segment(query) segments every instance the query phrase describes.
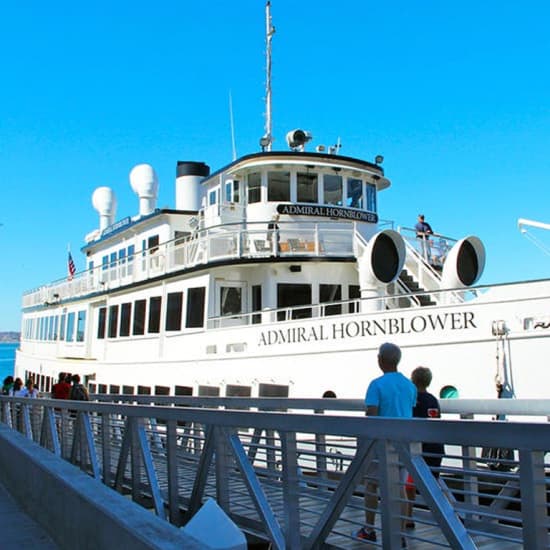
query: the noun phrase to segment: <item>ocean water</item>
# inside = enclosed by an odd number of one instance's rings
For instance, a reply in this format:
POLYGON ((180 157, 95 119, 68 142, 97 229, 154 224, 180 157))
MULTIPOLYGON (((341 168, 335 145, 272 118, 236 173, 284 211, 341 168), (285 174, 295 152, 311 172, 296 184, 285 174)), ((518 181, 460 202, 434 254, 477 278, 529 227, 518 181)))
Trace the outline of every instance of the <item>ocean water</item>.
POLYGON ((15 352, 19 345, 18 343, 0 343, 0 385, 6 376, 13 375, 14 370, 15 356, 15 352))

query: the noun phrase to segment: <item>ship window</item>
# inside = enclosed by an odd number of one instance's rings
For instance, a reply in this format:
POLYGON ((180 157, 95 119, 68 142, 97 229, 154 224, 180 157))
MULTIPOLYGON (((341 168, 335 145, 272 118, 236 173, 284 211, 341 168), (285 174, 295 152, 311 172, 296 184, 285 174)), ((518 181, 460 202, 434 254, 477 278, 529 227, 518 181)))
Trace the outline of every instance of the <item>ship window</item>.
POLYGON ((324 203, 334 205, 342 205, 342 193, 343 195, 342 177, 338 175, 330 174, 325 174, 323 178, 324 198, 324 203))
MULTIPOLYGON (((348 290, 348 300, 360 300, 360 290, 359 285, 349 285, 348 290)), ((348 302, 348 309, 349 313, 353 313, 358 312, 358 302, 348 302)))
POLYGON ((159 237, 158 235, 154 235, 148 238, 148 245, 149 253, 152 254, 156 253, 158 250, 159 241, 159 237))
POLYGON ((148 333, 159 333, 160 331, 161 302, 161 297, 158 296, 149 298, 149 306, 148 329, 148 333))
POLYGON ((86 310, 82 310, 77 313, 76 342, 83 342, 85 334, 86 316, 86 310))
POLYGON ((209 192, 208 196, 209 200, 208 201, 209 206, 212 206, 216 204, 217 202, 217 190, 213 190, 209 192))
POLYGON ((122 394, 127 395, 133 395, 134 393, 134 386, 123 385, 122 388, 122 394))
POLYGON ((234 315, 242 313, 242 287, 220 287, 220 316, 234 315))
POLYGON ((215 397, 219 396, 220 392, 220 388, 215 386, 206 386, 200 385, 198 388, 198 396, 213 397, 215 397))
POLYGON ((290 201, 290 172, 286 171, 277 171, 273 172, 268 172, 268 201, 290 201))
POLYGON ((74 338, 74 326, 75 314, 76 313, 72 312, 68 314, 67 319, 66 338, 67 342, 72 342, 74 338))
POLYGON ((102 270, 107 270, 108 268, 109 259, 107 255, 106 255, 102 257, 102 270))
POLYGON ((297 202, 308 203, 318 203, 318 178, 317 174, 303 173, 297 173, 297 202))
POLYGON ((175 385, 174 390, 174 395, 177 396, 192 396, 193 394, 193 387, 175 385))
POLYGON ((126 276, 126 249, 120 249, 118 253, 119 262, 120 268, 120 274, 121 278, 126 276))
MULTIPOLYGON (((291 308, 295 306, 308 305, 312 304, 312 296, 311 285, 307 284, 277 284, 277 308, 291 308)), ((291 310, 291 319, 310 318, 312 314, 311 308, 301 308, 291 310)), ((286 319, 287 311, 279 311, 277 314, 277 320, 282 321, 286 319)))
POLYGON ((117 261, 117 254, 116 252, 112 252, 110 256, 110 267, 112 268, 116 267, 117 261))
POLYGON ((261 201, 261 173, 250 173, 247 178, 248 184, 248 204, 256 203, 261 201))
POLYGON ((100 394, 106 394, 107 392, 107 385, 105 384, 98 384, 98 389, 97 393, 100 394))
POLYGON ((155 395, 169 395, 170 393, 170 388, 166 386, 160 386, 156 385, 154 388, 154 391, 155 395))
POLYGON ((108 338, 116 338, 117 334, 118 314, 119 306, 117 305, 113 305, 109 307, 108 333, 108 338))
MULTIPOLYGON (((319 288, 319 299, 320 303, 341 301, 341 286, 332 284, 321 284, 319 288)), ((340 304, 334 304, 325 306, 324 311, 324 315, 328 316, 331 315, 337 315, 342 313, 342 308, 340 304)))
POLYGON ((144 335, 145 320, 146 304, 146 300, 136 300, 134 305, 133 326, 133 335, 144 335))
POLYGON ((124 303, 121 305, 120 328, 120 336, 125 337, 130 335, 131 311, 132 303, 124 303))
POLYGON ((111 384, 109 387, 109 393, 112 394, 119 394, 120 392, 120 386, 111 384))
POLYGON ((101 307, 98 312, 98 325, 97 338, 100 339, 104 339, 105 337, 106 319, 106 307, 101 307))
POLYGON ((187 296, 186 327, 188 328, 196 328, 203 327, 204 323, 205 287, 198 287, 196 288, 189 288, 187 296))
POLYGON ((46 319, 48 319, 48 325, 47 340, 52 340, 53 334, 53 316, 50 316, 46 319))
POLYGON ((65 312, 64 314, 61 315, 60 330, 60 340, 65 340, 66 316, 65 312))
POLYGON ((89 386, 89 393, 93 394, 96 393, 96 384, 94 383, 90 383, 89 386))
POLYGON ((168 293, 167 300, 167 306, 165 327, 166 331, 177 331, 181 330, 182 309, 183 299, 183 292, 176 292, 174 293, 168 293))
POLYGON ((225 201, 229 203, 230 202, 232 202, 232 183, 231 181, 227 181, 225 185, 225 201))
POLYGON ((251 386, 238 385, 228 384, 226 387, 226 397, 251 397, 251 386))
POLYGON ((151 388, 149 387, 137 385, 137 394, 140 395, 151 395, 151 388))
MULTIPOLYGON (((261 311, 262 307, 262 289, 261 285, 253 285, 251 291, 252 289, 252 311, 261 311)), ((257 324, 261 323, 261 314, 253 314, 252 317, 252 323, 257 324)))
POLYGON ((289 393, 289 387, 286 385, 269 384, 263 383, 259 383, 259 397, 280 397, 284 398, 288 397, 289 393))
POLYGON ((371 212, 377 212, 376 197, 376 186, 373 184, 367 183, 366 187, 367 205, 367 210, 371 212))
POLYGON ((59 320, 59 316, 56 315, 54 319, 54 340, 57 340, 58 338, 58 330, 59 320))
POLYGON ((347 180, 347 206, 354 208, 363 208, 363 182, 361 179, 349 178, 347 180))

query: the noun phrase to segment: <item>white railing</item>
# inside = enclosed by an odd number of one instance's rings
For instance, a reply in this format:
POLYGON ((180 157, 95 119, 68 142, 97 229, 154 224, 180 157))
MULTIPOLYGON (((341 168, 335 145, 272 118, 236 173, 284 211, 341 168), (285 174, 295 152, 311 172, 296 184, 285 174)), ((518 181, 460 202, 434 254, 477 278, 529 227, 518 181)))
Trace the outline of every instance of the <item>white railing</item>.
MULTIPOLYGON (((351 534, 364 524, 364 493, 374 489, 365 480, 378 485, 381 499, 372 524, 384 548, 401 548, 403 539, 413 548, 433 547, 463 549, 495 547, 540 549, 549 547, 546 455, 550 442, 550 424, 466 420, 365 418, 361 401, 326 399, 309 400, 182 398, 109 395, 96 402, 0 397, 1 421, 111 487, 127 495, 174 524, 181 525, 183 511, 189 520, 209 496, 244 530, 280 549, 349 548, 364 544, 351 534), (411 475, 416 495, 408 521, 415 521, 416 529, 403 529, 405 498, 401 466, 411 475), (423 452, 421 443, 444 443, 444 455, 423 452), (486 449, 508 450, 506 459, 486 449), (116 402, 123 400, 136 402, 130 406, 116 402)), ((510 408, 493 401, 490 405, 470 403, 453 408, 453 413, 467 414, 472 410, 499 414, 510 408)), ((535 407, 538 414, 549 413, 548 401, 535 407)))
POLYGON ((186 239, 175 239, 129 257, 76 274, 72 279, 61 279, 25 293, 23 297, 23 308, 39 305, 54 305, 63 299, 82 296, 91 292, 116 288, 179 270, 220 261, 243 258, 314 256, 353 256, 354 223, 346 222, 335 224, 294 222, 290 224, 280 223, 278 230, 266 230, 266 224, 249 224, 250 228, 243 230, 241 224, 231 224, 199 231, 186 239))

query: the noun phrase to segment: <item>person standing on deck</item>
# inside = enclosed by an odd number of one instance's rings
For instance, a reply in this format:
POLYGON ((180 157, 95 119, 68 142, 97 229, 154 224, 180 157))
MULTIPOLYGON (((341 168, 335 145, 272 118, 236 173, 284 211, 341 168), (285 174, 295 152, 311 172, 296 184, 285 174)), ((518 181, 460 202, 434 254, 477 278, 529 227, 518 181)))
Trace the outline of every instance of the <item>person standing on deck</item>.
MULTIPOLYGON (((398 365, 401 359, 401 350, 397 345, 390 343, 385 343, 380 346, 378 353, 378 364, 383 373, 383 375, 371 381, 367 389, 365 401, 367 416, 376 416, 398 418, 412 418, 413 410, 417 400, 417 389, 413 383, 397 370, 398 365)), ((359 530, 354 536, 359 539, 375 542, 377 538, 374 528, 376 511, 378 507, 377 482, 378 470, 375 464, 371 464, 368 469, 365 491, 365 513, 366 525, 359 530)), ((406 472, 402 467, 399 474, 403 483, 401 488, 404 503, 406 499, 404 484, 406 477, 406 472)), ((402 538, 402 547, 406 547, 406 541, 402 538)), ((403 517, 406 511, 406 505, 403 504, 403 517)))
POLYGON ((422 255, 425 261, 430 261, 430 235, 433 235, 433 231, 429 223, 425 221, 425 217, 423 214, 419 214, 417 223, 415 224, 416 238, 421 239, 422 249, 422 255))

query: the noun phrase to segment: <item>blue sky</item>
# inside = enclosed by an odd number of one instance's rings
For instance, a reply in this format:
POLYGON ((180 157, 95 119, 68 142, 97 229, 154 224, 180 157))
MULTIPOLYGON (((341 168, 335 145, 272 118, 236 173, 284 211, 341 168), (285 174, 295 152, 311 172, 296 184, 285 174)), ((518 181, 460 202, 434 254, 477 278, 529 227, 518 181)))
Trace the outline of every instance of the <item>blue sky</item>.
MULTIPOLYGON (((476 233, 487 247, 487 265, 482 283, 546 277, 550 259, 520 235, 516 225, 518 216, 550 222, 548 203, 550 183, 550 35, 547 28, 550 6, 547 2, 483 2, 328 0, 272 0, 272 14, 276 32, 273 43, 273 108, 275 148, 285 148, 285 132, 300 127, 312 132, 315 144, 331 144, 341 137, 343 154, 371 160, 380 153, 392 187, 379 196, 379 216, 409 227, 421 211, 436 231, 455 238, 476 233)), ((238 155, 256 152, 264 123, 264 0, 194 1, 37 2, 4 2, 0 28, 2 58, 0 96, 0 241, 2 245, 0 330, 19 330, 21 292, 66 275, 67 246, 70 242, 78 271, 86 266, 80 252, 84 235, 98 226, 90 195, 97 186, 112 186, 118 198, 118 218, 137 213, 138 204, 127 180, 132 166, 146 161, 154 166, 160 178, 159 206, 173 207, 176 160, 203 160, 214 170, 228 163, 232 155, 228 97, 232 93, 238 155)))

